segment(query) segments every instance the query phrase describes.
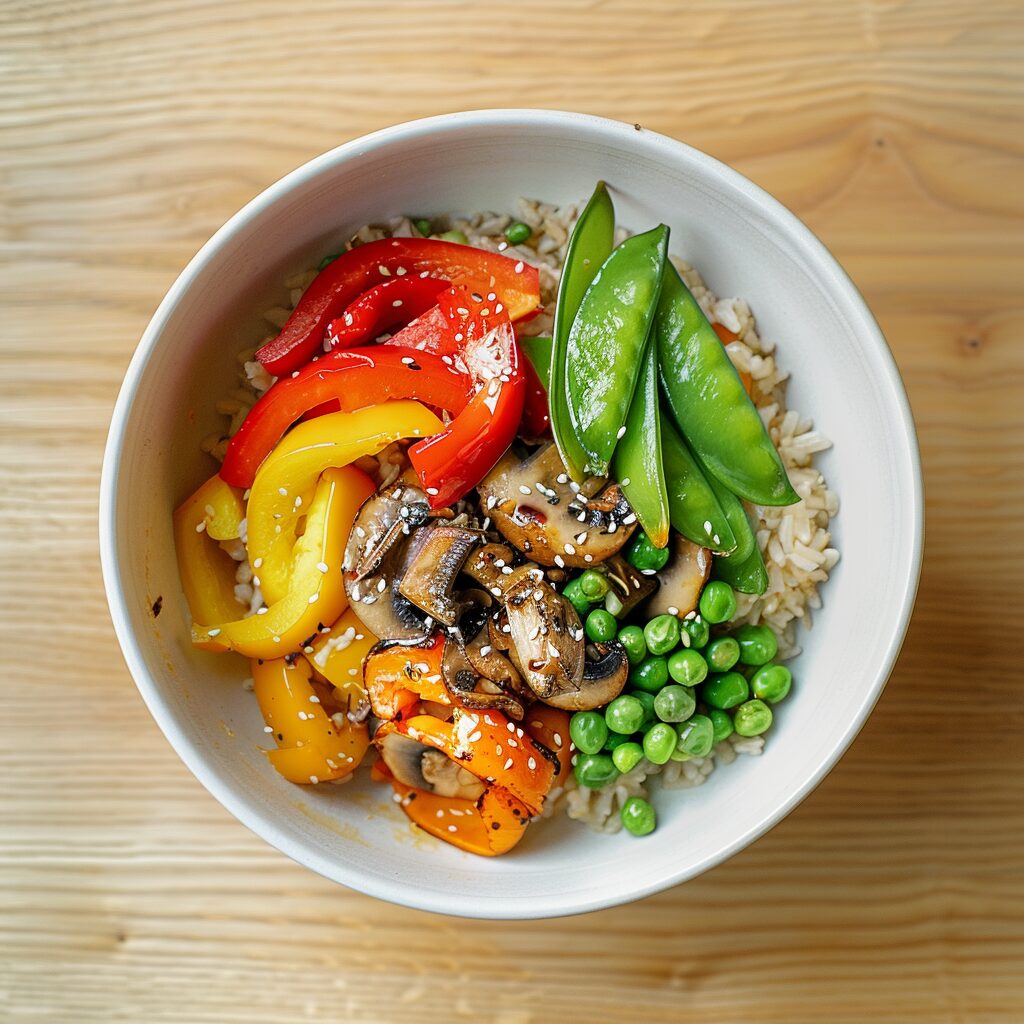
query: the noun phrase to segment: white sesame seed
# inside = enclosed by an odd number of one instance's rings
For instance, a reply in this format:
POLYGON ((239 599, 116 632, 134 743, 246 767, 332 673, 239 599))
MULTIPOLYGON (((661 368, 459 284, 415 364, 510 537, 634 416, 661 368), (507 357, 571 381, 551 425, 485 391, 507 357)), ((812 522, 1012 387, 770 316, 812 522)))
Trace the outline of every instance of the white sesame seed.
POLYGON ((556 478, 556 482, 563 485, 569 482, 569 476, 565 473, 560 473, 556 478))
POLYGON ((491 653, 493 649, 491 645, 483 645, 479 652, 481 656, 485 657, 491 653))
POLYGON ((316 704, 320 704, 320 698, 314 694, 308 698, 310 703, 316 704))
POLYGON ((278 492, 281 496, 285 497, 289 494, 285 487, 279 487, 278 492))
POLYGON ((621 483, 623 487, 627 487, 629 486, 631 482, 630 478, 627 477, 622 480, 621 483))
POLYGON ((319 782, 318 776, 314 775, 310 775, 309 777, 310 783, 315 784, 319 782))
POLYGON ((454 833, 458 831, 457 826, 453 825, 448 825, 447 829, 450 833, 454 833))
POLYGON ((621 439, 626 433, 626 425, 622 425, 617 432, 617 439, 621 439))
POLYGON ((585 544, 588 534, 586 530, 576 536, 576 542, 579 544, 585 544))
POLYGON ((400 300, 394 300, 391 305, 395 308, 401 307, 403 304, 402 300, 398 299, 400 300))
POLYGON ((387 267, 383 265, 379 265, 378 269, 381 276, 387 277, 391 276, 391 272, 387 267))
POLYGON ((267 725, 263 728, 264 733, 272 734, 274 730, 271 726, 267 725))
POLYGON ((514 762, 512 757, 508 757, 503 766, 504 770, 509 770, 512 766, 514 762))
POLYGON ((308 604, 312 605, 318 601, 320 596, 318 592, 311 595, 308 600, 308 604))
POLYGON ((426 487, 426 493, 432 496, 436 496, 439 492, 436 487, 426 487))
POLYGON ((257 610, 257 614, 260 615, 267 614, 269 610, 268 608, 264 606, 257 610))
POLYGON ((556 746, 560 748, 563 744, 562 738, 559 732, 553 732, 552 738, 556 746))
POLYGON ((635 513, 630 513, 621 520, 624 525, 630 525, 636 521, 636 517, 635 513))
POLYGON ((195 532, 201 534, 206 530, 206 521, 202 521, 195 526, 195 532))
POLYGON ((588 553, 583 556, 585 562, 589 563, 593 561, 593 557, 592 555, 588 553))
POLYGON ((565 564, 564 560, 561 556, 556 554, 554 557, 554 561, 556 565, 560 568, 564 568, 565 564))
POLYGON ((537 765, 535 758, 531 757, 528 758, 528 767, 531 771, 536 769, 537 765))
POLYGON ((571 543, 566 543, 564 546, 565 552, 571 556, 573 556, 576 554, 576 550, 575 546, 571 543))
POLYGON ((524 494, 524 495, 528 495, 532 493, 531 489, 528 485, 522 484, 519 487, 520 492, 524 494))
POLYGON ((221 628, 213 628, 208 631, 208 636, 213 637, 218 636, 221 632, 221 628))
POLYGON ((322 574, 326 574, 329 570, 327 563, 321 561, 317 564, 317 568, 322 574))
POLYGON ((514 270, 517 274, 523 271, 525 266, 524 262, 520 260, 515 265, 514 270))
POLYGON ((666 609, 668 613, 677 617, 679 613, 679 608, 674 606, 670 606, 666 609))
POLYGON ((706 520, 703 525, 704 529, 706 533, 711 534, 712 530, 712 526, 711 522, 706 520))

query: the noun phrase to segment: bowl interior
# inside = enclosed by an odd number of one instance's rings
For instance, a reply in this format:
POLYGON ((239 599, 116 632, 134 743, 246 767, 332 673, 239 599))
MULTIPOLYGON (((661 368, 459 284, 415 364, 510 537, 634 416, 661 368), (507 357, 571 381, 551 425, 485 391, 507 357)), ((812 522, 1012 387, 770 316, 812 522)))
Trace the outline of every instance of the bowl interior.
POLYGON ((116 626, 133 674, 161 727, 197 776, 238 817, 281 850, 329 877, 383 898, 430 910, 489 917, 543 916, 613 905, 695 875, 751 841, 806 794, 845 748, 877 697, 901 641, 915 588, 920 545, 920 497, 916 447, 901 384, 877 328, 842 271, 795 218, 736 173, 678 143, 615 122, 540 112, 490 112, 414 123, 346 145, 279 182, 223 228, 185 271, 154 318, 129 371, 112 429, 104 482, 103 541, 106 580, 116 626), (265 330, 258 314, 284 297, 283 278, 314 264, 359 225, 402 214, 511 209, 521 194, 555 203, 580 202, 600 177, 612 186, 620 224, 642 230, 663 220, 672 228, 671 249, 695 264, 716 294, 745 296, 791 379, 789 402, 835 442, 818 464, 842 502, 834 533, 842 555, 794 668, 795 694, 782 706, 763 755, 721 768, 701 788, 665 793, 658 801, 659 829, 640 843, 626 835, 606 837, 565 819, 534 826, 513 853, 497 860, 477 859, 431 839, 414 837, 385 789, 362 781, 303 790, 279 779, 260 752, 265 740, 255 701, 241 683, 250 674, 246 660, 193 651, 174 558, 170 511, 216 467, 199 449, 200 439, 223 424, 212 407, 232 386, 237 351, 253 345, 265 330), (164 612, 154 620, 150 607, 160 595, 164 612))

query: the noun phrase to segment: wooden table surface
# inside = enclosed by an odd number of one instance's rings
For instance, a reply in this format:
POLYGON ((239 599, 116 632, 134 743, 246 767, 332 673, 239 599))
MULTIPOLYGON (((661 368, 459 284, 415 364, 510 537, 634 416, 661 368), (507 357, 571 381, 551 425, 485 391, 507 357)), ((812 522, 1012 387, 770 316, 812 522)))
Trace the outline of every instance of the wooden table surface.
POLYGON ((865 0, 861 2, 586 0, 212 2, 207 0, 9 0, 0 7, 0 511, 0 1020, 57 1022, 544 1021, 972 1022, 1024 1020, 1024 710, 1018 617, 1024 612, 1024 307, 1024 8, 1018 0, 865 0), (97 484, 108 417, 128 358, 159 299, 197 247, 238 207, 285 172, 338 142, 418 115, 482 106, 545 106, 601 113, 677 136, 734 165, 801 215, 847 266, 881 322, 906 379, 921 436, 928 503, 928 542, 920 595, 906 646, 877 710, 843 761, 799 809, 752 848, 695 881, 635 905, 571 920, 510 924, 457 921, 391 907, 328 883, 277 854, 228 815, 186 771, 148 716, 123 665, 108 619, 97 558, 97 484))

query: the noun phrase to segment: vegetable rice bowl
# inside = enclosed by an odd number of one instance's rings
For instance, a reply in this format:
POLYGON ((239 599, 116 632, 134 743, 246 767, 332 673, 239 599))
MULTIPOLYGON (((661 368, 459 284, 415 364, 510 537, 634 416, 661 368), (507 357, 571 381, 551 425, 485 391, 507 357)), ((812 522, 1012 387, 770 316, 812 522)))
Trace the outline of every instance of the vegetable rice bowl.
POLYGON ((663 790, 700 785, 717 764, 760 753, 785 699, 800 699, 789 666, 837 557, 828 529, 839 503, 812 461, 829 443, 785 403, 786 377, 743 299, 714 297, 693 265, 669 253, 668 228, 630 235, 615 227, 610 195, 601 184, 578 218, 575 210, 522 200, 517 213, 426 219, 405 216, 362 228, 317 267, 287 278, 288 300, 264 314, 273 331, 239 358, 239 376, 217 407, 228 422, 202 445, 222 468, 174 513, 178 557, 197 647, 240 655, 239 678, 256 691, 272 766, 297 786, 346 782, 361 764, 392 790, 412 826, 476 854, 495 855, 514 848, 528 822, 563 812, 602 831, 652 832, 663 790))

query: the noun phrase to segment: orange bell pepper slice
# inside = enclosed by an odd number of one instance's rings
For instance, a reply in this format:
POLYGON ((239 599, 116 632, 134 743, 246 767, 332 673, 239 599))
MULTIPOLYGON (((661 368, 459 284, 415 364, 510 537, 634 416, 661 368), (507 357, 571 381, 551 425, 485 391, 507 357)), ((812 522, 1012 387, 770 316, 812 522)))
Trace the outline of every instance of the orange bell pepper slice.
POLYGON ((465 851, 482 856, 495 856, 508 852, 518 843, 525 833, 529 817, 528 809, 507 791, 497 786, 489 787, 476 803, 465 799, 444 797, 410 787, 392 778, 390 783, 400 798, 399 806, 414 823, 428 833, 465 851))
POLYGON ((530 707, 525 717, 523 724, 528 735, 535 741, 545 747, 558 758, 559 770, 553 780, 552 788, 563 786, 572 772, 571 757, 575 749, 570 739, 569 726, 570 715, 566 711, 537 702, 530 707))
POLYGON ((387 720, 398 719, 421 700, 450 706, 451 701, 442 679, 442 661, 445 637, 439 632, 428 645, 411 647, 398 644, 380 648, 370 654, 364 665, 364 676, 366 691, 374 714, 379 718, 387 720))
POLYGON ((323 623, 332 623, 349 607, 342 571, 343 554, 355 516, 361 504, 374 490, 373 481, 354 466, 324 472, 308 510, 305 533, 294 544, 293 563, 288 592, 282 599, 269 606, 266 613, 216 624, 193 623, 192 636, 195 645, 214 651, 233 650, 251 657, 271 659, 304 649, 316 638, 323 623))
POLYGON ((234 595, 236 563, 218 545, 218 541, 238 538, 245 510, 240 491, 214 475, 178 507, 173 516, 175 546, 181 582, 193 618, 198 621, 218 622, 239 616, 242 608, 234 595))
POLYGON ((252 660, 252 673, 255 693, 266 724, 273 734, 278 749, 266 751, 269 761, 282 776, 292 783, 311 784, 341 778, 351 773, 361 762, 370 744, 367 726, 347 721, 341 728, 327 715, 311 683, 311 669, 304 660, 279 658, 266 661, 252 660))
POLYGON ((386 722, 378 728, 378 735, 385 735, 390 731, 395 731, 441 751, 458 764, 487 783, 505 788, 533 814, 539 814, 554 777, 554 767, 523 730, 498 711, 471 711, 455 706, 449 722, 427 715, 414 715, 403 721, 386 722))

